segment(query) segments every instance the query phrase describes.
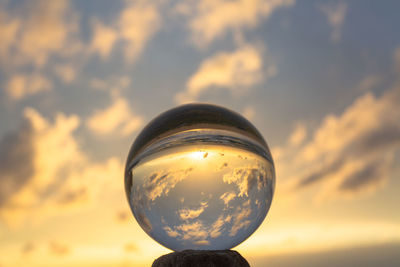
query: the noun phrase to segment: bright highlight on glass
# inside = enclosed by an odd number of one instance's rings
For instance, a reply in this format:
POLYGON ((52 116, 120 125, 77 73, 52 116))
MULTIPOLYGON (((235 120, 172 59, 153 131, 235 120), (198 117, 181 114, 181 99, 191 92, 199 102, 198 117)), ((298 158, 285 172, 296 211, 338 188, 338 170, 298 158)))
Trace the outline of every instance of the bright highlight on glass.
POLYGON ((176 251, 187 249, 199 249, 208 250, 229 249, 241 243, 257 229, 264 219, 271 205, 275 184, 275 174, 273 161, 266 143, 254 126, 240 115, 221 107, 202 104, 191 104, 182 106, 163 113, 147 125, 134 142, 128 157, 125 174, 125 188, 130 206, 136 219, 145 232, 162 245, 176 251))

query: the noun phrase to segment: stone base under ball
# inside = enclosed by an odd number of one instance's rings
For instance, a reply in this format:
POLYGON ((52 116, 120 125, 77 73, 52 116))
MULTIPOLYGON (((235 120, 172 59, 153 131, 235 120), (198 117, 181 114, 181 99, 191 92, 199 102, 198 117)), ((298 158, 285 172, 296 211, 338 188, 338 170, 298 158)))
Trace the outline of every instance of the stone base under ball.
POLYGON ((250 266, 246 259, 240 255, 237 251, 229 250, 185 250, 183 251, 170 253, 162 256, 157 259, 153 262, 152 267, 250 267, 250 266))

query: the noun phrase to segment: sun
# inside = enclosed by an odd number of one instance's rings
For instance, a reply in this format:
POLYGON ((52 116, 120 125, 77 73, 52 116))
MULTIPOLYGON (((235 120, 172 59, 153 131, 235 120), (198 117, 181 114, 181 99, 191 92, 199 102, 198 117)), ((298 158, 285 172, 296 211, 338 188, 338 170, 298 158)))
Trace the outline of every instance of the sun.
POLYGON ((204 159, 208 156, 208 152, 202 151, 193 151, 195 152, 191 152, 188 156, 189 157, 192 159, 196 160, 200 160, 204 159))

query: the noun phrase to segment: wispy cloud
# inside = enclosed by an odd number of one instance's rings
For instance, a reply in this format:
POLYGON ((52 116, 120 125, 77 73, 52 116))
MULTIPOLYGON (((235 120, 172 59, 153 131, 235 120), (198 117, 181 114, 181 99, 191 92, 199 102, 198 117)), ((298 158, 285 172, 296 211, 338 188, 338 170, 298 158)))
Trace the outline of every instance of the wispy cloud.
POLYGON ((326 17, 327 21, 332 28, 331 39, 334 43, 340 42, 341 36, 342 27, 344 23, 346 16, 348 8, 347 4, 344 2, 340 2, 336 3, 331 3, 325 4, 320 6, 320 9, 326 17))
POLYGON ((300 154, 301 159, 309 163, 314 162, 318 168, 312 168, 309 174, 301 179, 298 186, 301 187, 321 181, 331 181, 329 188, 341 192, 355 192, 370 188, 375 188, 388 178, 393 153, 400 145, 400 113, 398 112, 400 104, 399 89, 395 88, 378 99, 370 93, 368 93, 356 100, 341 116, 337 117, 332 115, 326 118, 320 127, 315 133, 313 139, 305 146, 300 154))
POLYGON ((364 77, 359 84, 357 88, 360 91, 369 91, 372 89, 373 89, 378 86, 381 81, 382 83, 382 77, 379 77, 381 76, 375 74, 371 74, 364 77))
POLYGON ((368 92, 358 98, 340 115, 327 115, 320 125, 312 132, 310 140, 301 144, 298 149, 292 146, 285 147, 276 157, 276 164, 280 166, 278 169, 280 177, 291 177, 293 181, 297 181, 295 187, 297 189, 320 185, 316 198, 320 200, 335 196, 353 196, 358 193, 373 192, 382 186, 389 177, 393 166, 394 153, 400 148, 400 87, 397 83, 392 89, 386 91, 382 96, 378 97, 368 92))
POLYGON ((307 130, 304 124, 298 123, 296 127, 292 133, 289 138, 289 144, 292 146, 297 146, 303 143, 307 135, 307 130))
POLYGON ((242 228, 247 228, 252 222, 249 218, 252 212, 252 210, 250 204, 250 200, 249 200, 242 205, 244 206, 241 206, 237 207, 232 217, 232 221, 233 221, 232 227, 229 233, 229 236, 235 236, 239 230, 244 229, 242 228))

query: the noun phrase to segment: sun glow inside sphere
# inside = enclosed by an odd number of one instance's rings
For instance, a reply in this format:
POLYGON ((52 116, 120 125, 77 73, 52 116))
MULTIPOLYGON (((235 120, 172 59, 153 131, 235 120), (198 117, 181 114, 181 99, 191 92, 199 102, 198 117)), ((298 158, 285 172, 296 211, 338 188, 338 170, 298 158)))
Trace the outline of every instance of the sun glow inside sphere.
POLYGON ((139 135, 132 146, 127 160, 125 174, 125 187, 128 200, 132 211, 139 224, 146 233, 162 245, 176 251, 187 249, 216 250, 232 248, 245 240, 257 229, 264 219, 270 207, 275 187, 275 173, 273 161, 267 144, 254 126, 240 115, 221 107, 203 104, 189 104, 168 111, 160 115, 148 124, 139 135))

